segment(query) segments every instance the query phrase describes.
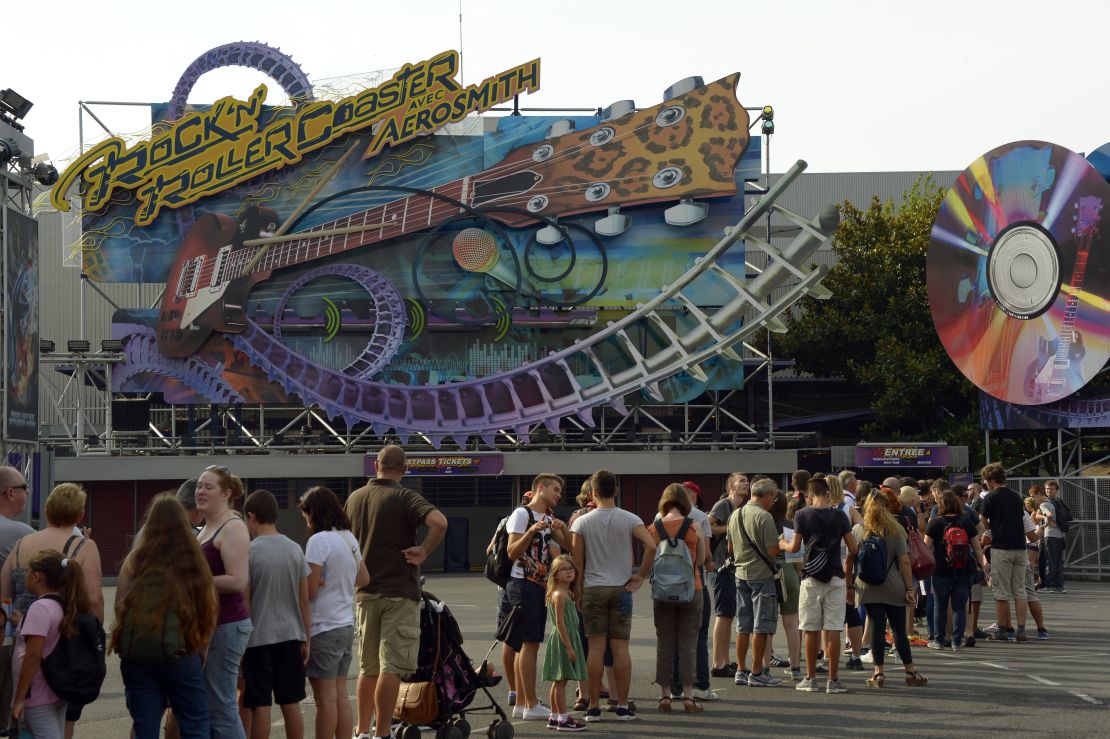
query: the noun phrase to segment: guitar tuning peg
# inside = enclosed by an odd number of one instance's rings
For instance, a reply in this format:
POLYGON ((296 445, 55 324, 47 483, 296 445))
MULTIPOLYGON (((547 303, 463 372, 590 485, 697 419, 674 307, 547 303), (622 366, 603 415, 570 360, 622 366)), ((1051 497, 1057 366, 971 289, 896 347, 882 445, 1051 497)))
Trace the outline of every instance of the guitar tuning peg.
POLYGON ((704 81, 702 77, 698 76, 691 76, 682 79, 673 84, 664 91, 663 100, 670 100, 687 94, 696 89, 704 85, 704 81))
POLYGON ((544 137, 549 139, 561 136, 572 132, 576 129, 576 125, 574 121, 569 119, 562 119, 550 125, 544 137))
POLYGON ((706 218, 708 213, 708 205, 703 203, 695 202, 689 199, 681 199, 679 203, 665 210, 664 214, 665 222, 670 225, 683 227, 692 225, 706 218))
POLYGON ((557 244, 564 240, 563 232, 552 223, 547 223, 543 228, 539 229, 536 235, 536 241, 541 244, 548 245, 548 246, 557 244))
POLYGON ((635 102, 630 99, 617 101, 602 109, 600 113, 601 122, 605 122, 611 120, 623 117, 635 111, 635 102))
POLYGON ((608 208, 608 215, 595 222, 594 229, 599 235, 608 236, 618 236, 628 230, 630 226, 630 218, 620 213, 619 205, 608 208))

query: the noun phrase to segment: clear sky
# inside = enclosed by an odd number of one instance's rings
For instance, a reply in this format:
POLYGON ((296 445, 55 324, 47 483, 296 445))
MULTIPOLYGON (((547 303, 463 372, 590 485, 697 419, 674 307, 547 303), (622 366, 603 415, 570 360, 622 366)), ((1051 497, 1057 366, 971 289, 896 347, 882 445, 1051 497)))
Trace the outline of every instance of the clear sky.
MULTIPOLYGON (((666 86, 691 74, 710 80, 741 71, 740 100, 747 106, 774 105, 777 131, 772 144, 772 170, 781 171, 798 157, 808 160, 812 171, 933 170, 962 169, 991 148, 1018 139, 1043 139, 1083 153, 1110 141, 1110 96, 1107 92, 1109 0, 934 0, 754 1, 566 0, 562 2, 463 0, 462 48, 465 79, 470 83, 538 56, 542 58, 542 89, 522 105, 594 107, 630 97, 642 108, 658 103, 666 86)), ((291 54, 314 80, 396 67, 460 45, 459 0, 389 2, 331 0, 211 1, 16 2, 5 4, 0 88, 10 87, 36 103, 24 122, 38 153, 47 152, 61 165, 78 147, 78 100, 167 101, 180 74, 204 51, 235 40, 262 41, 291 54)), ((224 69, 206 74, 189 100, 200 104, 231 93, 242 100, 264 76, 256 72, 224 69)), ((146 109, 99 107, 93 109, 113 131, 134 131, 150 123, 146 109)), ((104 136, 86 117, 86 145, 104 136)), ((271 102, 281 96, 271 83, 271 102)))

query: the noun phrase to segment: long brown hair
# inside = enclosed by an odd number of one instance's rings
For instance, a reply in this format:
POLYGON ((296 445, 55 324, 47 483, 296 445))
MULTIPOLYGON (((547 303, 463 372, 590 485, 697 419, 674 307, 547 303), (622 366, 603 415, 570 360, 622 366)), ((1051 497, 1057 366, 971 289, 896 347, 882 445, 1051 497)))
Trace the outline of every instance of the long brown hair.
POLYGON ((118 651, 125 613, 137 631, 155 632, 161 628, 167 612, 172 608, 180 623, 187 654, 200 652, 209 641, 215 629, 218 611, 216 595, 211 573, 193 530, 189 525, 184 507, 172 492, 158 495, 151 503, 143 529, 141 542, 131 555, 134 570, 129 589, 116 608, 116 620, 111 633, 110 651, 118 651))
POLYGON ((55 550, 42 550, 32 557, 28 566, 31 571, 42 574, 47 586, 61 597, 64 615, 60 630, 66 638, 74 638, 78 632, 76 621, 79 614, 90 612, 90 604, 85 585, 85 581, 81 565, 73 558, 65 558, 63 554, 55 550))

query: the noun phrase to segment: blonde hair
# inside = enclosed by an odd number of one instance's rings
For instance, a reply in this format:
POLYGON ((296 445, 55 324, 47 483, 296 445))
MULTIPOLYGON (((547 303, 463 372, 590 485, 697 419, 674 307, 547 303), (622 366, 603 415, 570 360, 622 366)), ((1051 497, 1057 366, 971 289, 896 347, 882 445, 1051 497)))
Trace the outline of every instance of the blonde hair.
POLYGON ((918 496, 917 489, 911 486, 902 486, 898 495, 898 501, 903 505, 909 507, 913 507, 917 501, 918 496))
POLYGON ((570 564, 573 568, 575 572, 575 578, 568 588, 574 602, 579 602, 581 589, 581 573, 574 561, 569 555, 560 555, 551 562, 548 569, 546 595, 546 603, 550 605, 554 593, 557 588, 556 576, 558 571, 564 563, 570 564))
POLYGON ((1024 498, 1024 506, 1027 512, 1034 513, 1037 509, 1036 501, 1032 496, 1024 498))
POLYGON ((829 489, 829 493, 830 503, 835 506, 843 503, 845 498, 841 480, 836 475, 828 475, 825 479, 829 489))
POLYGON ((894 518, 888 507, 886 500, 878 496, 871 496, 865 505, 863 519, 863 526, 866 532, 878 534, 883 538, 906 537, 905 528, 894 518))
POLYGON ((81 487, 74 483, 62 483, 55 487, 48 497, 45 506, 45 513, 47 521, 51 526, 66 527, 72 527, 81 519, 85 511, 87 495, 81 487))

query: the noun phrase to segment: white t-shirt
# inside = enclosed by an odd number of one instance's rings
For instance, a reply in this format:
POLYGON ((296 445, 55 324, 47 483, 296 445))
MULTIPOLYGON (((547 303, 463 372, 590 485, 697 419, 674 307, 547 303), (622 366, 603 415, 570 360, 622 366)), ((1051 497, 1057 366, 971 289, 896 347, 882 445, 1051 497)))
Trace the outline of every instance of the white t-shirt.
POLYGON ((316 597, 311 603, 311 636, 345 626, 354 625, 354 585, 361 559, 357 540, 349 530, 338 531, 333 530, 316 533, 307 541, 305 557, 308 564, 322 566, 321 583, 316 597))
MULTIPOLYGON (((549 528, 536 537, 521 557, 515 560, 509 577, 523 579, 527 577, 546 587, 546 555, 541 554, 541 549, 548 549, 553 543, 549 528), (529 573, 526 574, 522 561, 527 559, 531 560, 529 564, 529 573), (539 554, 539 560, 535 559, 539 554)), ((529 510, 525 507, 518 507, 508 518, 506 530, 510 534, 524 534, 533 522, 545 521, 550 525, 554 519, 548 514, 540 515, 532 511, 530 519, 529 510)))

